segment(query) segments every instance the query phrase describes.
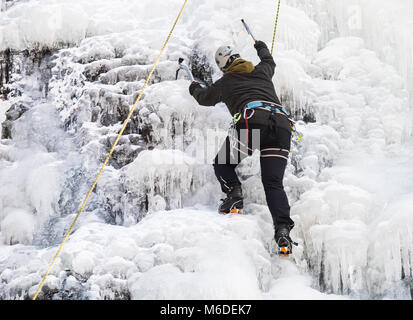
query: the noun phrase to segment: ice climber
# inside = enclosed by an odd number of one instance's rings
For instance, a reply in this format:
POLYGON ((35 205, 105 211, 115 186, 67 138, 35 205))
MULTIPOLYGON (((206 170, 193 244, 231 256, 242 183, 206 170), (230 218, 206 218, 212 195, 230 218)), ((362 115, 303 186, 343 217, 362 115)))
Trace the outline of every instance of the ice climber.
POLYGON ((260 150, 261 177, 266 196, 266 200, 273 219, 275 230, 275 240, 280 249, 280 253, 291 253, 291 239, 288 232, 294 227, 294 223, 290 216, 290 208, 283 184, 283 179, 290 150, 291 136, 291 124, 286 110, 282 106, 276 94, 272 79, 276 65, 265 43, 257 40, 254 45, 261 62, 255 66, 250 62, 241 58, 239 53, 232 46, 222 46, 216 51, 215 60, 218 66, 223 72, 223 76, 209 87, 204 87, 195 81, 190 84, 189 91, 199 104, 205 106, 213 106, 220 102, 224 102, 234 118, 232 130, 233 134, 229 134, 214 160, 214 171, 223 191, 227 196, 219 206, 219 212, 223 214, 242 212, 243 208, 243 195, 240 181, 235 171, 238 163, 256 149, 260 150))

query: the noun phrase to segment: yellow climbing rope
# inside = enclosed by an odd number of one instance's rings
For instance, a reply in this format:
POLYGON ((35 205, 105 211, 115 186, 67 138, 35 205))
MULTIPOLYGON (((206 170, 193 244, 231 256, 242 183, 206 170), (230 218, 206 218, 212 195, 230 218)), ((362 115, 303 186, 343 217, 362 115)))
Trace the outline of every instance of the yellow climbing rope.
POLYGON ((278 3, 277 11, 276 15, 276 19, 275 21, 273 37, 271 51, 271 56, 273 53, 274 45, 276 33, 277 29, 279 13, 280 8, 281 0, 279 0, 278 3))
POLYGON ((35 301, 48 275, 65 243, 73 229, 76 222, 81 213, 85 206, 91 194, 94 189, 101 174, 103 170, 107 164, 114 150, 117 145, 119 140, 125 129, 137 105, 140 100, 145 89, 155 69, 166 46, 182 13, 185 6, 188 0, 185 0, 173 25, 165 42, 151 70, 139 95, 135 101, 115 141, 99 172, 80 208, 62 242, 47 271, 38 287, 33 299, 35 301))

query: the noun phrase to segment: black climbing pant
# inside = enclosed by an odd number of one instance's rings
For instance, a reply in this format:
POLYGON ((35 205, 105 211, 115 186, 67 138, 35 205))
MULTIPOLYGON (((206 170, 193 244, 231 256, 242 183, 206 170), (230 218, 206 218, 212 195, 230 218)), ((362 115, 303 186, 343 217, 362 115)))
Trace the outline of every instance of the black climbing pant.
POLYGON ((247 131, 245 121, 242 119, 237 125, 236 134, 228 136, 214 160, 214 170, 223 192, 227 193, 232 186, 241 185, 235 170, 240 161, 251 155, 254 150, 260 150, 261 178, 265 192, 267 203, 273 219, 274 225, 287 224, 290 229, 294 226, 294 222, 290 217, 290 208, 287 196, 284 190, 283 183, 283 179, 291 143, 291 132, 286 129, 278 127, 270 127, 264 124, 259 124, 249 121, 247 131))

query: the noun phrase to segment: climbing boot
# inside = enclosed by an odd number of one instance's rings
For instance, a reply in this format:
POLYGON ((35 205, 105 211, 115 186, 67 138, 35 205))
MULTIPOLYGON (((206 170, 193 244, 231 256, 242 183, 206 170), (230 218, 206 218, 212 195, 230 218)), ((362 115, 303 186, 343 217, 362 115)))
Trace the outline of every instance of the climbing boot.
POLYGON ((295 245, 299 245, 291 239, 289 234, 290 230, 290 227, 286 224, 281 224, 275 227, 275 240, 278 246, 278 254, 284 257, 288 257, 292 252, 292 246, 295 245))
POLYGON ((227 196, 225 199, 221 199, 222 203, 219 207, 219 213, 222 214, 239 214, 243 212, 243 201, 242 190, 241 186, 234 186, 230 188, 231 189, 227 192, 227 196))

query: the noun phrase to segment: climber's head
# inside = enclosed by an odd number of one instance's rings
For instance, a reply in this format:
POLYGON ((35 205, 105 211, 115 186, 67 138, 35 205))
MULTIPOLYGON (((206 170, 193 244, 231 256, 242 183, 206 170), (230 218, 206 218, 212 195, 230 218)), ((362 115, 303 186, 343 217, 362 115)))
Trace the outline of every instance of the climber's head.
POLYGON ((230 46, 220 46, 216 52, 215 56, 215 60, 219 68, 224 72, 226 71, 226 70, 235 60, 240 59, 240 55, 236 49, 230 46))

